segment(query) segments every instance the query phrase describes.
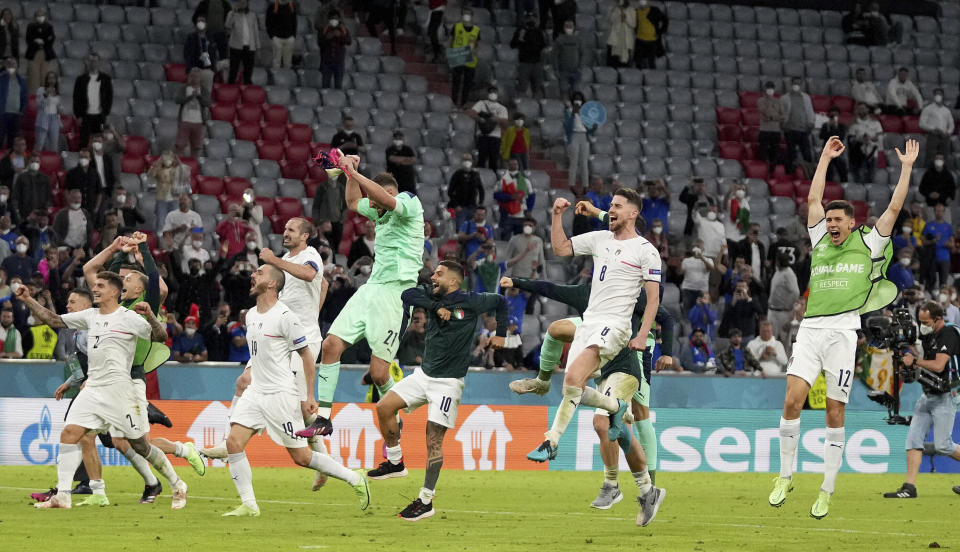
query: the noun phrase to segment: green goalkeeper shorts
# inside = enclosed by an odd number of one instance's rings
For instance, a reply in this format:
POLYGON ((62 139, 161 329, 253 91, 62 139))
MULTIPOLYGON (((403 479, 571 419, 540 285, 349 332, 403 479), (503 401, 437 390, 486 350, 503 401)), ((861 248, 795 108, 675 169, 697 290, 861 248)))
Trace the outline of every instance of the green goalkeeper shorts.
POLYGON ((649 407, 650 401, 650 386, 648 381, 641 375, 639 388, 633 396, 633 400, 645 407, 649 407))
POLYGON ((328 333, 336 336, 351 345, 363 338, 366 339, 373 355, 388 362, 393 360, 399 347, 400 339, 407 313, 401 299, 402 292, 415 286, 415 282, 368 283, 360 287, 348 301, 331 326, 328 333))

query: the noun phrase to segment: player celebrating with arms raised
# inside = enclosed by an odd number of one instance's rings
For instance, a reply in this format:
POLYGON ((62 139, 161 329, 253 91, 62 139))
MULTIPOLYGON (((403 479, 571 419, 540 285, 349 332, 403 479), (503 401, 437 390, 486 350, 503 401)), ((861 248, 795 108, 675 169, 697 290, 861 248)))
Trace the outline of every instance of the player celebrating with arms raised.
MULTIPOLYGON (((341 355, 345 349, 365 337, 371 349, 370 375, 383 398, 394 384, 389 372, 389 366, 396 354, 407 318, 401 298, 402 292, 416 285, 419 273, 423 266, 423 208, 418 198, 407 192, 400 193, 395 179, 388 173, 381 173, 372 180, 358 174, 359 157, 350 155, 337 159, 338 165, 348 176, 345 194, 348 208, 376 223, 376 237, 374 247, 375 260, 370 278, 348 301, 331 326, 323 343, 319 373, 323 383, 318 400, 331 403, 339 372, 341 355)), ((305 437, 330 434, 333 426, 327 417, 318 416, 314 423, 297 435, 305 437)))
POLYGON ((387 448, 387 460, 367 475, 374 480, 405 476, 407 472, 403 463, 396 414, 405 407, 409 411, 428 403, 428 418, 426 430, 427 462, 424 484, 417 499, 398 514, 403 520, 414 521, 435 515, 432 502, 443 459, 442 445, 446 430, 454 427, 476 332, 477 320, 483 313, 496 310, 497 334, 490 343, 495 349, 503 346, 507 325, 507 303, 502 295, 490 293, 476 293, 459 290, 464 278, 462 265, 451 261, 441 261, 431 277, 432 287, 429 295, 420 287, 405 290, 402 295, 403 304, 425 308, 427 315, 426 342, 422 365, 411 375, 399 381, 377 404, 378 417, 387 448))
POLYGON ((821 204, 829 163, 846 149, 838 137, 831 137, 824 146, 808 197, 808 226, 812 245, 810 284, 806 311, 798 332, 789 368, 784 406, 779 428, 781 461, 780 474, 769 497, 770 506, 781 507, 792 487, 792 471, 798 448, 801 410, 811 387, 822 371, 826 381, 826 435, 824 443, 824 480, 817 499, 810 511, 812 518, 821 519, 828 514, 837 475, 842 463, 844 442, 844 414, 853 378, 860 314, 883 308, 896 298, 896 285, 882 278, 892 257, 891 234, 908 191, 912 167, 918 155, 919 145, 915 140, 907 140, 906 153, 896 152, 901 162, 901 174, 887 209, 880 217, 872 230, 861 226, 854 231, 856 225, 853 206, 845 201, 832 201, 824 208, 821 204))
POLYGON ((616 440, 624 429, 623 417, 629 407, 630 402, 601 394, 595 389, 586 386, 587 380, 619 353, 628 342, 631 350, 644 350, 659 305, 660 257, 656 248, 637 233, 635 226, 641 207, 641 199, 635 190, 621 189, 615 193, 608 211, 610 230, 590 232, 568 239, 562 226, 562 214, 571 204, 561 197, 554 203, 551 237, 554 252, 557 256, 592 255, 594 259, 592 286, 587 308, 583 314, 583 322, 577 329, 568 354, 568 365, 564 380, 563 400, 558 408, 551 428, 545 434, 546 440, 535 450, 527 455, 530 460, 541 462, 555 458, 559 440, 580 404, 601 408, 611 413, 609 439, 616 440), (639 332, 631 340, 631 316, 642 288, 647 292, 647 302, 639 332))
POLYGON ((257 306, 248 311, 246 321, 252 383, 243 393, 235 405, 230 418, 231 427, 227 442, 229 470, 241 499, 241 506, 223 516, 260 516, 252 484, 252 471, 243 449, 257 431, 265 430, 274 442, 286 448, 296 464, 326 473, 351 485, 359 498, 361 510, 366 510, 370 500, 366 477, 361 473, 351 471, 325 454, 308 450, 305 439, 298 439, 295 432, 303 428, 296 374, 289 369, 289 357, 295 354, 301 361, 301 369, 306 377, 307 411, 314 412, 315 357, 306 344, 307 338, 298 317, 278 299, 279 292, 284 288, 284 272, 270 265, 261 265, 251 276, 251 295, 256 297, 257 306))

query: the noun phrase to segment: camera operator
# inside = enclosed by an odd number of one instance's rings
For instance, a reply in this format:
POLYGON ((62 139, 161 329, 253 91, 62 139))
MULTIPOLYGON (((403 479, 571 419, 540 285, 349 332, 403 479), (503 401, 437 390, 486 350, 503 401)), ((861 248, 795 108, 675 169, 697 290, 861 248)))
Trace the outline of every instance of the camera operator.
POLYGON ((916 359, 912 353, 903 355, 903 365, 908 368, 917 367, 926 371, 919 379, 923 387, 923 394, 916 402, 906 441, 907 474, 906 481, 898 491, 885 493, 885 498, 917 498, 915 483, 922 459, 925 438, 932 426, 934 433, 934 444, 937 453, 960 460, 960 449, 951 439, 956 410, 950 390, 951 384, 950 368, 960 354, 960 330, 956 327, 946 325, 943 308, 936 302, 928 301, 919 308, 918 315, 924 359, 916 359))

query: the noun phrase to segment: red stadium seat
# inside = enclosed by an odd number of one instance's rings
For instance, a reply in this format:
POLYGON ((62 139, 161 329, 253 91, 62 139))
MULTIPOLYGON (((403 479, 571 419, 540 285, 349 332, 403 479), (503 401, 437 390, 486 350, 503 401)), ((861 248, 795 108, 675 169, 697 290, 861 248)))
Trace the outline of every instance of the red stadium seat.
POLYGON ((904 116, 903 119, 903 133, 910 134, 919 134, 924 133, 923 129, 919 126, 919 118, 914 116, 904 116))
POLYGON ((740 124, 740 113, 738 109, 721 107, 716 107, 716 114, 717 124, 740 124))
POLYGON ((239 102, 241 96, 240 93, 240 87, 235 84, 214 84, 213 91, 213 98, 215 102, 222 103, 230 103, 235 104, 239 102))
POLYGON ((282 143, 278 142, 268 142, 263 140, 257 141, 258 157, 261 159, 266 159, 280 162, 283 158, 284 148, 282 143))
POLYGON ((879 115, 877 118, 881 124, 882 128, 884 132, 899 133, 903 133, 903 121, 901 117, 892 115, 879 115))
POLYGON ((260 139, 261 135, 261 128, 259 124, 255 122, 245 121, 236 121, 233 125, 235 138, 239 140, 254 141, 254 142, 260 139))
POLYGON ((824 191, 823 198, 828 201, 840 200, 844 198, 844 190, 838 183, 834 182, 827 182, 824 191))
POLYGON ((747 127, 742 129, 742 134, 741 141, 747 144, 758 144, 759 127, 747 127))
POLYGON ((802 180, 797 182, 796 182, 794 187, 795 195, 798 201, 802 199, 804 203, 808 197, 811 186, 811 182, 808 180, 802 180))
POLYGON ((794 198, 795 192, 794 187, 792 183, 779 181, 776 180, 769 183, 769 191, 771 196, 787 197, 794 198))
POLYGON ((765 94, 761 92, 751 91, 739 91, 740 108, 756 108, 758 100, 765 94))
POLYGON ((143 156, 125 154, 122 159, 121 164, 121 172, 137 174, 142 174, 145 170, 146 164, 143 156))
POLYGON ((760 115, 758 110, 754 109, 741 109, 740 112, 743 125, 749 127, 759 127, 760 123, 760 115))
POLYGON ((840 123, 844 125, 849 128, 849 127, 854 121, 854 114, 847 112, 841 112, 839 119, 840 123))
POLYGON ((861 201, 853 200, 849 202, 854 208, 855 214, 855 218, 858 224, 863 223, 869 215, 870 207, 868 203, 861 201))
POLYGON ((312 139, 313 131, 310 126, 303 124, 287 124, 287 137, 292 142, 310 143, 312 139))
POLYGON ((221 212, 225 213, 228 212, 229 205, 234 204, 242 205, 243 201, 241 196, 230 196, 226 194, 221 194, 218 198, 221 208, 221 212))
POLYGON ((309 144, 292 142, 294 143, 287 143, 285 150, 285 160, 292 162, 298 162, 305 163, 312 159, 313 155, 309 144))
POLYGON ((311 161, 308 165, 309 179, 319 182, 325 182, 329 178, 325 170, 319 165, 311 161))
POLYGON ((273 142, 282 142, 286 139, 287 129, 285 124, 267 123, 262 126, 261 133, 262 140, 273 142))
POLYGON ((306 179, 308 175, 308 170, 306 162, 291 161, 285 160, 280 162, 282 176, 289 179, 302 180, 306 179))
POLYGON ((55 152, 49 151, 41 151, 36 153, 40 156, 40 171, 46 174, 51 174, 55 173, 61 169, 61 160, 60 155, 55 152))
POLYGON ((179 157, 179 160, 190 168, 190 173, 194 178, 200 174, 200 167, 198 162, 195 158, 191 157, 179 157))
POLYGON ((196 193, 205 195, 218 196, 223 193, 224 185, 222 179, 218 177, 201 175, 197 177, 196 186, 196 193))
POLYGON ((264 118, 265 122, 275 124, 286 124, 288 119, 288 112, 285 106, 277 105, 268 105, 264 107, 264 118))
POLYGON ((126 155, 142 157, 148 153, 150 148, 149 142, 144 137, 130 135, 125 138, 125 148, 124 153, 126 155))
POLYGON ((717 132, 719 142, 720 141, 740 142, 742 139, 742 133, 740 125, 718 125, 717 132))
POLYGON ((144 233, 147 238, 147 243, 150 249, 153 250, 158 249, 158 239, 156 235, 153 231, 146 230, 144 233))
POLYGON ((237 116, 238 120, 259 123, 262 117, 262 105, 253 103, 242 103, 237 108, 237 116))
POLYGON ((241 88, 241 101, 244 103, 265 104, 266 100, 266 93, 262 87, 255 85, 243 85, 241 88))
POLYGON ((724 159, 741 160, 744 158, 744 146, 739 142, 723 141, 718 144, 719 156, 724 159))
POLYGON ((455 239, 453 239, 441 245, 438 249, 438 254, 440 258, 444 258, 450 253, 457 254, 459 250, 459 242, 455 239))
POLYGON ((853 98, 846 96, 833 96, 832 101, 833 105, 839 109, 841 113, 848 113, 852 112, 855 104, 853 98))
POLYGON ((187 81, 187 76, 186 67, 184 64, 176 63, 164 63, 164 67, 166 79, 173 82, 179 82, 183 83, 187 81))
POLYGON ((766 179, 768 176, 768 166, 766 162, 755 160, 745 160, 740 163, 744 166, 745 174, 746 178, 753 178, 766 179))
POLYGON ((824 113, 828 111, 832 104, 832 97, 823 95, 814 94, 810 95, 814 111, 820 113, 824 113))
POLYGON ((268 218, 272 217, 275 213, 275 203, 274 198, 270 197, 256 197, 255 202, 262 207, 264 217, 268 218))
POLYGON ((241 198, 245 190, 251 187, 250 183, 246 178, 236 177, 224 177, 223 181, 224 185, 224 194, 229 197, 241 198))
POLYGON ((308 179, 303 181, 304 189, 305 187, 306 196, 309 198, 314 198, 316 191, 317 187, 324 183, 318 180, 308 179))
POLYGON ((296 198, 280 197, 275 199, 276 209, 276 216, 281 218, 285 217, 288 219, 292 217, 298 217, 302 215, 302 205, 299 199, 296 198))
POLYGON ((213 120, 217 120, 229 122, 233 122, 236 117, 236 112, 237 108, 235 103, 224 103, 216 102, 211 108, 211 117, 213 120))

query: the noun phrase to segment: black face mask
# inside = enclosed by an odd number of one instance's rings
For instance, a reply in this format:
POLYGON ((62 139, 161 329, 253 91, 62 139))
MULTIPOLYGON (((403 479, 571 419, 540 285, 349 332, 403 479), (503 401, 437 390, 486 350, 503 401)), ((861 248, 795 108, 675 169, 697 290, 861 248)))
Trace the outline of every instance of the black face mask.
POLYGON ((199 268, 197 267, 190 267, 190 275, 195 276, 199 274, 199 268))

